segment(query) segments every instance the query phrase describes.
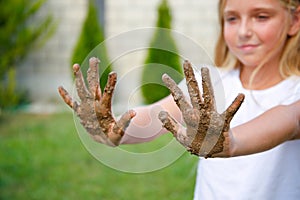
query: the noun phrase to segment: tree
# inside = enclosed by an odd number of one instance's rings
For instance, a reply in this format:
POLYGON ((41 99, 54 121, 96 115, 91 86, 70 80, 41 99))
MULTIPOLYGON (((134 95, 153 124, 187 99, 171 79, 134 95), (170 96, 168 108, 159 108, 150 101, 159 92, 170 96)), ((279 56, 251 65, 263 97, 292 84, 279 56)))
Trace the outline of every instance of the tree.
POLYGON ((36 44, 40 42, 44 42, 55 30, 52 17, 50 14, 37 18, 36 16, 41 7, 45 4, 46 0, 15 0, 5 1, 1 0, 0 3, 1 12, 0 13, 0 76, 0 110, 9 107, 13 107, 19 105, 24 100, 22 92, 17 91, 16 89, 15 70, 18 65, 36 44))
POLYGON ((168 74, 178 83, 182 78, 182 70, 179 57, 177 48, 172 36, 170 29, 171 29, 171 23, 172 19, 170 10, 168 6, 167 0, 162 0, 162 1, 158 8, 158 17, 156 25, 156 29, 153 37, 151 41, 147 56, 145 60, 145 64, 142 75, 142 84, 143 84, 141 88, 144 99, 144 103, 149 104, 155 102, 168 95, 169 91, 162 82, 161 78, 164 73, 168 74))
POLYGON ((104 40, 105 40, 104 33, 102 28, 98 19, 97 11, 94 0, 89 0, 88 9, 87 15, 83 25, 81 33, 77 44, 74 50, 71 62, 73 64, 77 63, 81 64, 82 71, 85 77, 86 76, 86 72, 88 68, 88 61, 90 57, 98 57, 101 61, 99 65, 100 83, 101 88, 104 88, 107 81, 108 74, 111 72, 111 65, 110 65, 104 40))

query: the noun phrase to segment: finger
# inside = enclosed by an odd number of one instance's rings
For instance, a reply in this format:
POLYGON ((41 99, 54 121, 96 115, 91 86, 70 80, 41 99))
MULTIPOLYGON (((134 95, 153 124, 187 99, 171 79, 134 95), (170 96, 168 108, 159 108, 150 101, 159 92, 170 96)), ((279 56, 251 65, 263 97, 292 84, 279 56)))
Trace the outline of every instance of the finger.
POLYGON ((185 147, 189 147, 191 142, 188 138, 186 133, 186 129, 179 123, 173 118, 165 111, 161 111, 158 116, 160 120, 163 124, 164 129, 165 128, 172 133, 175 138, 185 147))
POLYGON ((116 83, 117 79, 117 74, 115 72, 111 72, 108 77, 108 80, 104 90, 103 95, 101 101, 101 105, 105 108, 111 108, 111 106, 112 98, 116 83))
POLYGON ((225 125, 224 129, 226 132, 229 128, 230 121, 231 121, 233 117, 240 107, 244 100, 245 96, 245 95, 241 93, 239 94, 238 94, 234 101, 231 104, 226 110, 223 114, 224 116, 225 114, 225 125))
POLYGON ((61 85, 58 89, 60 95, 66 104, 70 106, 69 107, 73 108, 73 102, 72 98, 65 89, 64 89, 61 85))
POLYGON ((111 108, 113 92, 115 87, 117 77, 116 73, 112 72, 109 75, 107 83, 104 90, 102 98, 98 101, 95 102, 95 111, 100 124, 101 125, 105 126, 109 126, 109 123, 114 122, 114 117, 113 119, 111 108))
POLYGON ((177 122, 174 118, 170 116, 168 112, 164 111, 161 111, 158 116, 160 120, 163 124, 164 129, 165 128, 173 134, 176 139, 179 135, 183 136, 186 136, 186 134, 185 130, 181 124, 177 122))
POLYGON ((89 86, 90 93, 95 97, 96 93, 100 96, 101 96, 101 92, 100 88, 98 87, 99 85, 99 71, 98 71, 100 60, 98 58, 94 57, 91 57, 89 61, 89 68, 87 72, 87 79, 89 86), (96 90, 100 90, 100 91, 96 91, 96 90))
POLYGON ((97 85, 96 87, 95 94, 95 98, 94 99, 98 101, 100 101, 101 97, 101 92, 100 85, 97 85))
POLYGON ((117 122, 115 126, 116 130, 121 130, 125 131, 129 124, 132 118, 136 116, 136 112, 132 110, 130 110, 128 111, 121 116, 121 117, 117 122))
POLYGON ((108 136, 111 142, 112 142, 116 145, 118 145, 125 132, 126 129, 130 123, 131 119, 137 114, 132 110, 129 110, 121 116, 121 117, 114 126, 113 129, 112 133, 109 133, 108 136))
POLYGON ((183 114, 187 109, 191 109, 191 105, 187 102, 182 91, 181 90, 177 85, 175 81, 166 74, 165 73, 162 77, 162 79, 163 81, 170 91, 172 95, 174 100, 181 111, 183 114))
POLYGON ((77 92, 79 97, 82 101, 86 99, 89 95, 89 93, 86 87, 81 70, 80 71, 80 66, 78 64, 74 64, 73 67, 73 69, 75 77, 75 81, 77 92))
POLYGON ((183 65, 184 69, 184 71, 186 79, 186 83, 188 88, 188 90, 193 108, 200 109, 201 107, 202 102, 201 95, 198 85, 197 81, 196 81, 192 66, 190 62, 186 60, 183 65))
POLYGON ((211 81, 209 70, 208 68, 204 67, 202 69, 201 67, 202 82, 203 92, 204 104, 207 105, 211 105, 214 110, 216 109, 215 99, 214 94, 213 87, 211 81))

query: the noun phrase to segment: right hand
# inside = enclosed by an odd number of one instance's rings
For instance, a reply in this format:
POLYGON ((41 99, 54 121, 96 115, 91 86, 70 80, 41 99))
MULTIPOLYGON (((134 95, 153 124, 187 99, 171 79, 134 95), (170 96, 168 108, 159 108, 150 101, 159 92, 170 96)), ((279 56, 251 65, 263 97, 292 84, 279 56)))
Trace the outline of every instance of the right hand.
POLYGON ((189 94, 191 100, 191 104, 186 100, 183 93, 172 78, 167 75, 163 75, 163 81, 170 90, 174 100, 181 111, 186 127, 185 127, 174 119, 168 112, 164 111, 160 112, 159 118, 162 122, 164 127, 171 132, 174 136, 188 151, 197 156, 210 157, 222 156, 223 157, 228 156, 232 139, 231 133, 229 129, 231 120, 240 107, 244 99, 244 94, 239 94, 230 106, 221 114, 217 112, 216 104, 212 85, 208 68, 202 68, 201 71, 203 92, 202 96, 190 62, 185 61, 184 66, 184 71, 189 94))
POLYGON ((108 80, 105 88, 103 94, 101 94, 101 90, 99 84, 99 75, 98 71, 99 59, 94 57, 89 60, 89 68, 87 72, 87 79, 89 88, 87 88, 83 78, 82 73, 78 64, 73 64, 73 69, 75 77, 75 82, 78 95, 81 101, 80 104, 71 97, 68 93, 62 86, 58 88, 58 90, 65 103, 71 107, 80 119, 80 122, 95 141, 111 146, 118 146, 124 134, 126 129, 129 124, 131 119, 135 116, 135 112, 132 109, 123 114, 119 120, 117 120, 113 117, 111 108, 113 92, 116 84, 117 75, 113 71, 109 75, 108 80))

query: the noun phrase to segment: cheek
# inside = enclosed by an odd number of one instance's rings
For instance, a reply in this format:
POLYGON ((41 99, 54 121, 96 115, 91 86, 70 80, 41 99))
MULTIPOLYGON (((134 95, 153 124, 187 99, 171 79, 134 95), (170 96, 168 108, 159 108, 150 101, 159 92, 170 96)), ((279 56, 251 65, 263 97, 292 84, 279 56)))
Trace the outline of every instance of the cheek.
POLYGON ((273 44, 278 43, 277 45, 279 45, 280 39, 286 38, 287 34, 287 25, 286 27, 283 20, 276 20, 275 22, 266 24, 264 25, 257 25, 255 28, 256 34, 259 39, 265 43, 269 44, 273 44))
POLYGON ((224 37, 225 42, 230 49, 233 45, 236 37, 235 32, 233 29, 228 27, 224 27, 223 37, 224 37))
POLYGON ((281 46, 280 43, 283 43, 279 40, 281 40, 282 34, 284 34, 284 33, 281 28, 277 31, 273 31, 277 29, 272 28, 274 29, 261 29, 261 31, 257 32, 257 37, 258 35, 259 40, 265 44, 271 49, 281 46))
POLYGON ((257 25, 253 28, 255 32, 255 33, 260 39, 265 40, 267 38, 273 38, 275 34, 276 35, 279 30, 275 31, 274 32, 274 27, 273 27, 269 25, 261 26, 263 25, 257 25))

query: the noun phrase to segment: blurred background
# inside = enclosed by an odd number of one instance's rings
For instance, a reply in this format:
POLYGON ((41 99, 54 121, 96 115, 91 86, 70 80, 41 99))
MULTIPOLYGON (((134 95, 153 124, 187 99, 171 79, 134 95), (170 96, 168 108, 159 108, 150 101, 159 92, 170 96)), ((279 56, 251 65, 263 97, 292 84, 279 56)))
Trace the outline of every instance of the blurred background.
MULTIPOLYGON (((147 79, 152 76, 160 78, 160 70, 154 70, 150 63, 159 63, 174 69, 178 75, 177 82, 182 79, 181 63, 185 58, 196 64, 207 63, 212 64, 213 52, 218 31, 217 0, 206 1, 190 0, 154 0, 150 1, 130 0, 26 0, 11 0, 9 1, 0 1, 0 82, 0 199, 153 199, 192 199, 197 159, 186 153, 170 166, 154 172, 142 174, 131 174, 117 171, 102 164, 91 156, 86 150, 77 135, 72 112, 63 102, 57 92, 57 87, 62 85, 69 91, 73 91, 73 81, 72 64, 79 63, 85 72, 89 56, 96 56, 100 58, 104 85, 107 72, 116 71, 121 80, 115 95, 116 112, 122 112, 130 107, 154 102, 168 94, 160 87, 143 87, 144 83, 152 82, 159 86, 159 80, 147 79), (162 52, 153 52, 150 48, 157 44, 164 43, 166 49, 171 51, 178 56, 164 54, 162 61, 158 59, 162 52), (158 27, 170 31, 158 31, 158 27)), ((146 144, 140 144, 129 147, 130 151, 140 151, 134 149, 152 150, 157 146, 165 145, 172 138, 170 134, 146 144)))

